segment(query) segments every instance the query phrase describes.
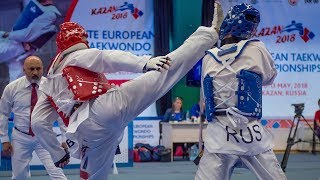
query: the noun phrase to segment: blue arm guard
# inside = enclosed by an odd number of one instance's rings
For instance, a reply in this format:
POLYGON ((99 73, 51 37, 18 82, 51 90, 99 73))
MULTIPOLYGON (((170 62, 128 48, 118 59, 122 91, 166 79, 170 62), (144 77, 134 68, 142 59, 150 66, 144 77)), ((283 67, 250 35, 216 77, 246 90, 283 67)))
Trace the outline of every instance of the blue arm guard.
POLYGON ((207 121, 210 122, 212 122, 214 117, 215 109, 214 99, 213 88, 213 77, 211 77, 208 75, 204 78, 203 83, 203 90, 205 98, 206 109, 205 109, 207 121))

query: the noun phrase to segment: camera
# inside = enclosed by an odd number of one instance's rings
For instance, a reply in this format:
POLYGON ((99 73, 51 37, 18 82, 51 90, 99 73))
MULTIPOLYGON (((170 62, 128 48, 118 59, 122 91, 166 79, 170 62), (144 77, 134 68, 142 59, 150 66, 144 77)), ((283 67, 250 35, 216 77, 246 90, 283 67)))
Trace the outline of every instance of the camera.
POLYGON ((295 114, 298 115, 302 115, 302 113, 304 109, 304 103, 300 103, 296 104, 293 104, 291 105, 295 107, 295 114))

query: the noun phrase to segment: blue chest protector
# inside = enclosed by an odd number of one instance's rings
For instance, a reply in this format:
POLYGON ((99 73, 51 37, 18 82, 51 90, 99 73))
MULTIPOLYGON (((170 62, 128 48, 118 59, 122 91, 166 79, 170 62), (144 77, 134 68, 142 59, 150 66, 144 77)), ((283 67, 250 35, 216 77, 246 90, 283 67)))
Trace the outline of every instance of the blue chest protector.
POLYGON ((256 118, 260 119, 262 115, 262 79, 261 75, 251 71, 243 69, 236 73, 231 67, 231 65, 241 54, 246 45, 253 41, 259 41, 257 40, 245 40, 238 43, 230 48, 222 50, 217 48, 212 49, 206 52, 208 55, 212 56, 214 60, 215 60, 222 65, 214 77, 210 77, 208 74, 204 77, 203 82, 203 89, 205 98, 206 108, 206 115, 209 122, 214 120, 216 115, 219 115, 219 112, 226 112, 226 109, 222 109, 218 107, 218 106, 227 102, 230 98, 223 100, 220 99, 222 102, 216 105, 214 100, 215 98, 215 89, 213 84, 214 78, 218 73, 225 69, 227 69, 235 73, 235 77, 238 82, 238 87, 235 93, 237 97, 237 104, 235 104, 235 107, 228 107, 233 108, 234 112, 246 117, 256 118), (228 63, 224 63, 218 58, 229 53, 234 53, 234 55, 227 60, 228 63))
POLYGON ((13 27, 13 31, 18 30, 20 30, 28 27, 30 23, 32 23, 33 20, 38 17, 44 13, 42 9, 40 8, 42 5, 35 1, 31 0, 30 1, 27 5, 23 10, 19 17, 18 18, 14 26, 13 27))

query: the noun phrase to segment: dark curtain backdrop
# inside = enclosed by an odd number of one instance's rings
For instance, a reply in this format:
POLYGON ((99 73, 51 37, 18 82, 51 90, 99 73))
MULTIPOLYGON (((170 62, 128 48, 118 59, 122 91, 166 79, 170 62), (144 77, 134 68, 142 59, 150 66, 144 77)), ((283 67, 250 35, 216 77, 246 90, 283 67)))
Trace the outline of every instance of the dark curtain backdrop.
MULTIPOLYGON (((168 54, 170 51, 170 44, 169 44, 172 21, 172 0, 154 0, 154 17, 155 39, 155 56, 160 56, 168 54)), ((167 108, 172 106, 171 105, 172 98, 171 95, 171 91, 169 91, 169 92, 159 99, 156 103, 157 112, 158 116, 163 116, 167 108)))
MULTIPOLYGON (((155 27, 154 25, 155 31, 155 56, 167 55, 170 51, 170 35, 172 24, 172 17, 173 13, 172 6, 172 0, 154 0, 154 21, 155 27)), ((214 10, 214 0, 202 0, 202 14, 201 25, 209 27, 212 22, 214 10)), ((172 96, 170 90, 168 93, 158 100, 156 104, 158 116, 163 116, 167 108, 170 108, 172 105, 172 96)))
POLYGON ((215 0, 203 0, 202 3, 202 16, 201 25, 204 26, 210 27, 212 23, 214 10, 214 4, 215 0))
POLYGON ((0 98, 1 98, 4 88, 6 87, 10 80, 9 67, 7 63, 0 63, 0 98))

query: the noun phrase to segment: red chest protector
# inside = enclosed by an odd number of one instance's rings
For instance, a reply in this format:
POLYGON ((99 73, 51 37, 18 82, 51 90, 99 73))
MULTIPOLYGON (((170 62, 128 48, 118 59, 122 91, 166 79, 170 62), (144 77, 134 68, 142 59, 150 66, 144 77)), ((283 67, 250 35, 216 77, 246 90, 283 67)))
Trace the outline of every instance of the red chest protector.
POLYGON ((58 112, 58 108, 56 104, 53 100, 52 97, 48 97, 48 99, 53 107, 54 107, 67 127, 69 123, 69 119, 72 114, 82 103, 83 102, 97 97, 107 92, 111 87, 110 83, 109 83, 104 74, 91 71, 80 67, 74 66, 68 66, 63 69, 63 71, 62 76, 66 78, 68 84, 68 88, 74 95, 74 100, 81 101, 81 102, 75 104, 71 111, 69 116, 67 116, 62 111, 58 112))
POLYGON ((68 66, 63 69, 63 71, 62 76, 65 77, 68 83, 68 88, 74 95, 74 100, 81 101, 86 101, 99 96, 102 94, 106 93, 111 87, 110 83, 109 83, 104 74, 100 73, 97 73, 83 68, 75 66, 68 66))

